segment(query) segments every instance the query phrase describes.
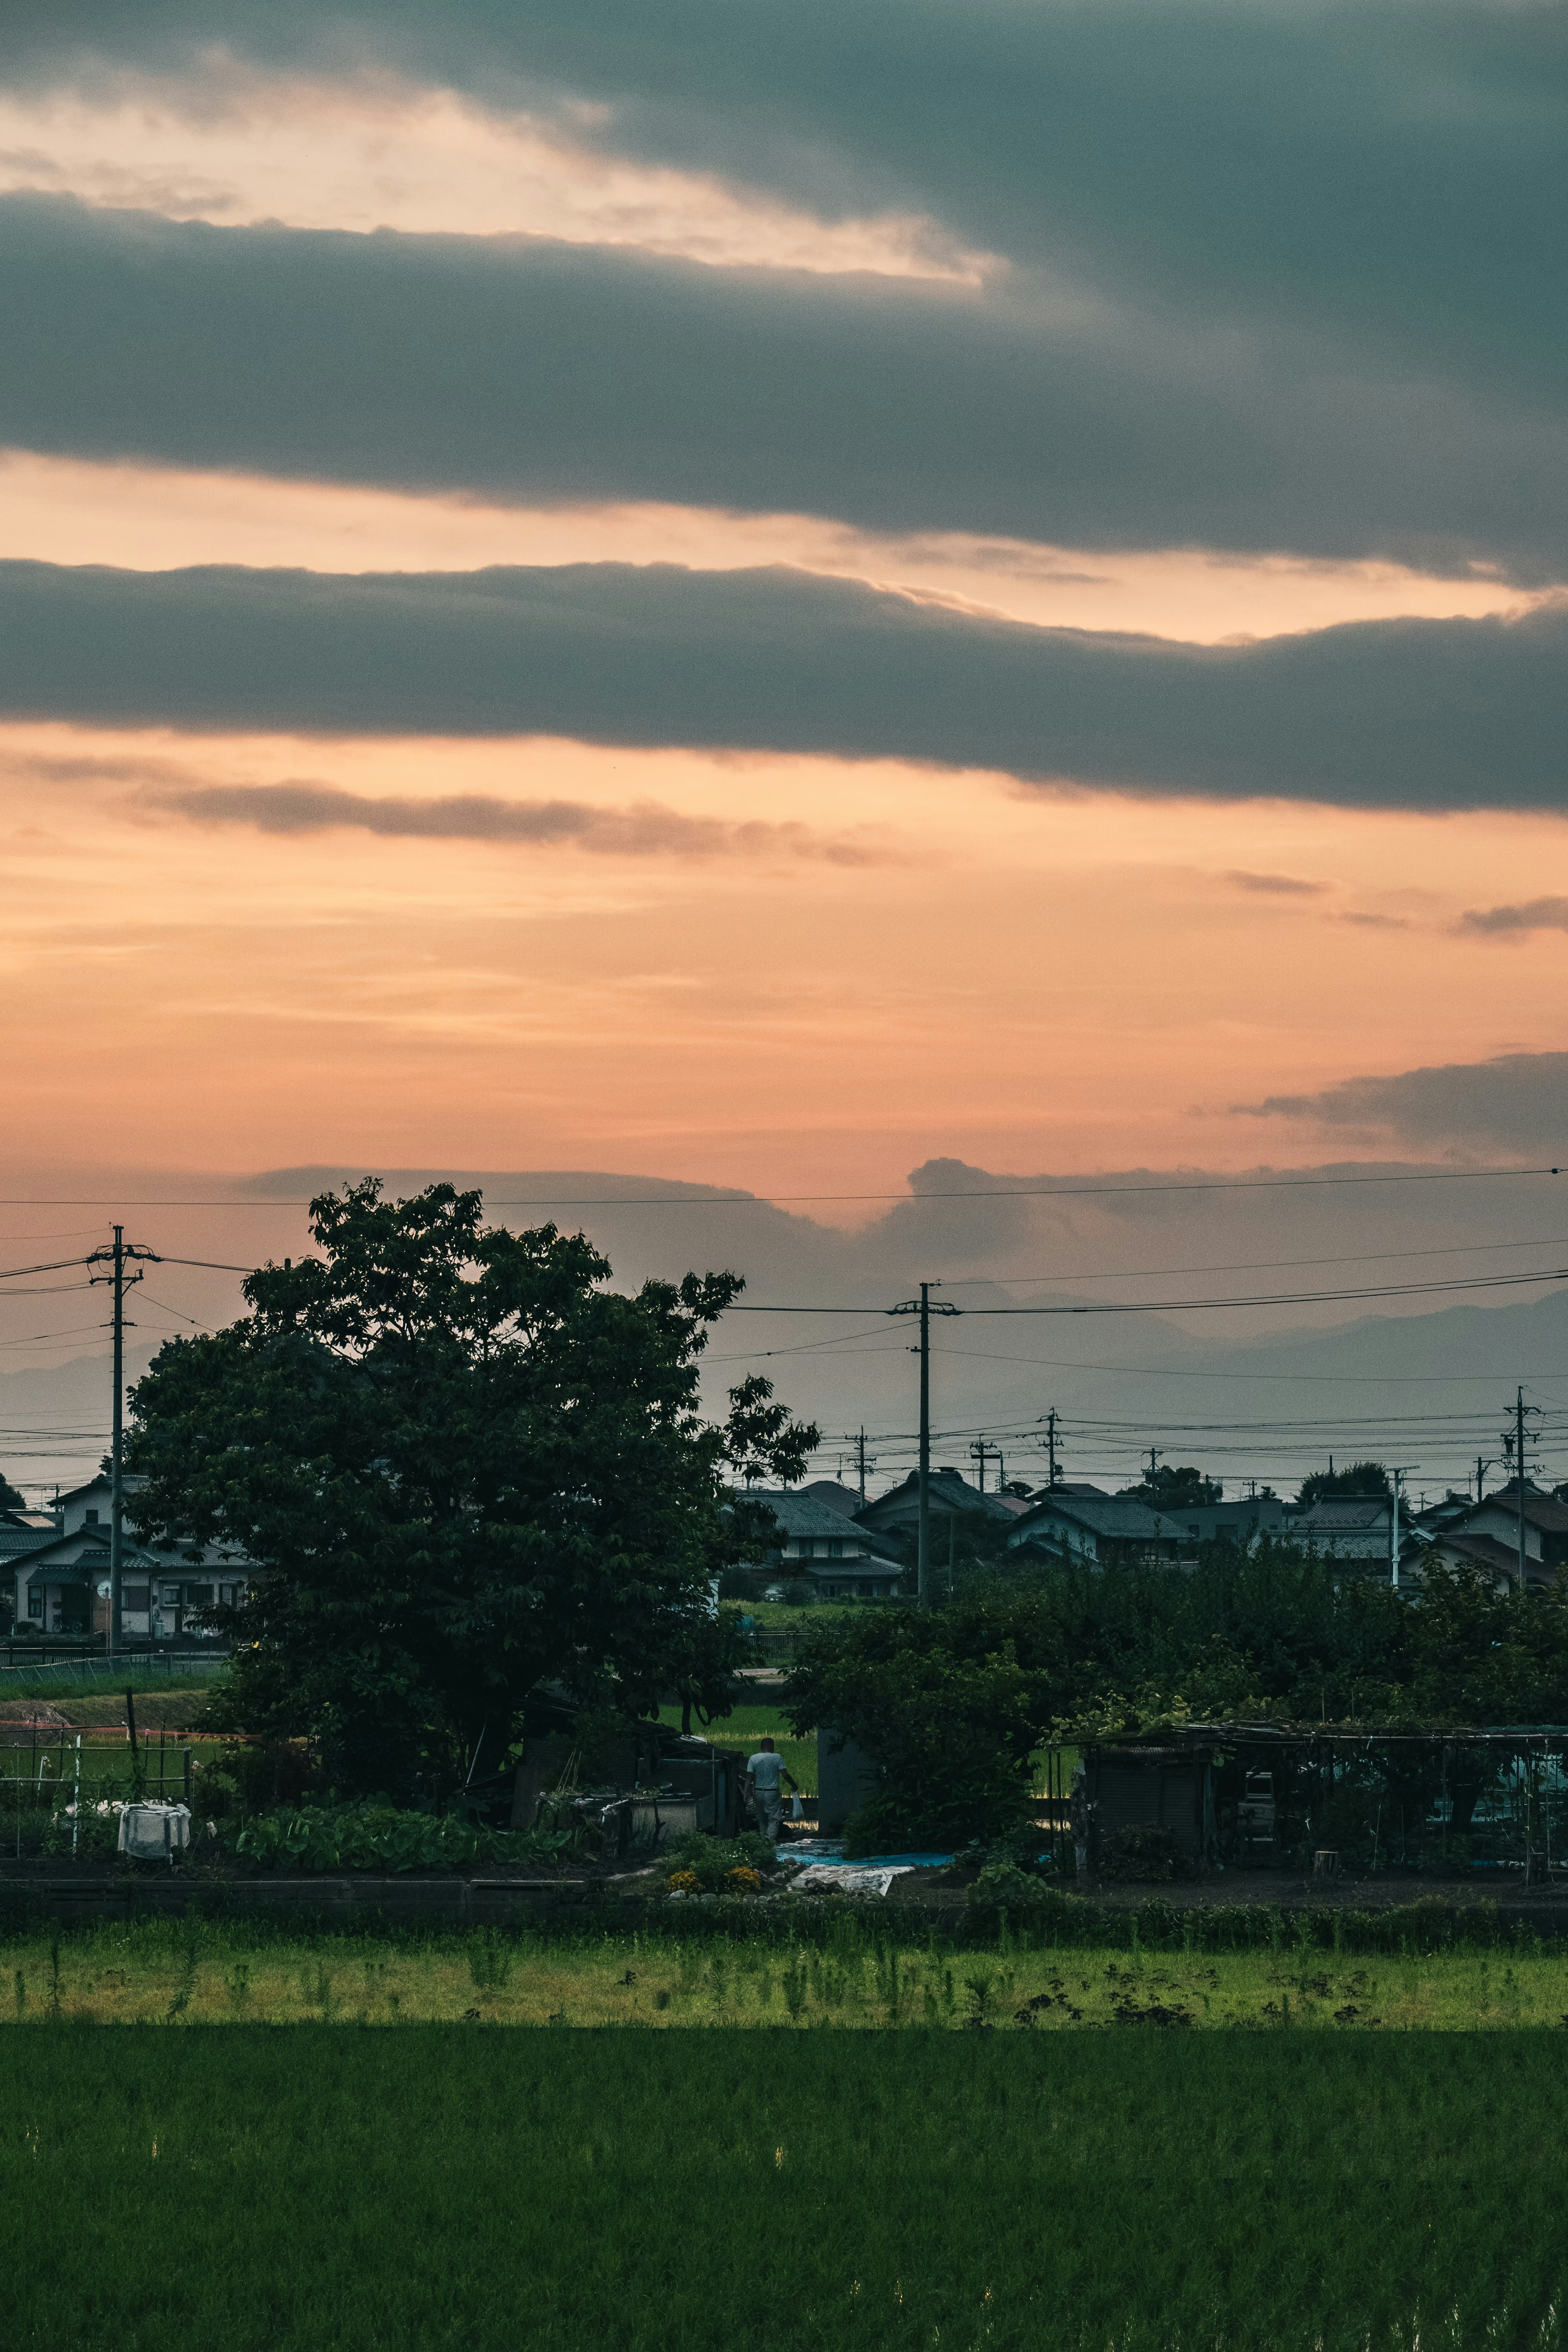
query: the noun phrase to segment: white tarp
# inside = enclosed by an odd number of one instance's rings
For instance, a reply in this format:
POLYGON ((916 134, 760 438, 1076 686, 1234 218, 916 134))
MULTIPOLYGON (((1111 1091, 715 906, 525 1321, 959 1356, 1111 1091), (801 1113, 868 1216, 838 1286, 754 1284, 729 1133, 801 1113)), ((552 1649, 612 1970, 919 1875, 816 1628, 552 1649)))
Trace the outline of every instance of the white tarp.
POLYGON ((120 1818, 118 1850, 138 1859, 164 1860, 190 1844, 190 1813, 187 1806, 150 1802, 126 1806, 120 1818))

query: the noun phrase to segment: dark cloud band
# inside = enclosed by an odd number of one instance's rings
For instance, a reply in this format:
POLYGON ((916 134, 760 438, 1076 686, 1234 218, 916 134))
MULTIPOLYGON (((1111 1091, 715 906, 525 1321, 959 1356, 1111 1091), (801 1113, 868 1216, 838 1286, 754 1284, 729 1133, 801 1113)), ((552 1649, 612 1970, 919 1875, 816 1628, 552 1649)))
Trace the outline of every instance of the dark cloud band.
POLYGON ((1443 567, 1485 559, 1527 578, 1568 578, 1568 422, 1550 408, 1476 392, 1277 322, 1263 335, 1057 301, 1024 274, 989 290, 693 264, 528 239, 346 235, 205 226, 21 195, 0 200, 0 440, 37 450, 477 494, 505 501, 650 500, 830 516, 876 530, 959 530, 1094 548, 1199 545, 1336 557, 1375 555, 1443 567))
POLYGON ((334 575, 209 567, 159 574, 12 562, 0 566, 0 712, 117 725, 389 735, 561 736, 606 744, 732 749, 913 761, 1140 791, 1239 797, 1285 795, 1363 806, 1563 808, 1568 794, 1568 610, 1549 606, 1521 619, 1359 624, 1243 646, 1194 646, 996 622, 843 581, 779 569, 716 573, 609 564, 425 575, 334 575))
POLYGON ((562 111, 574 135, 620 153, 751 184, 829 215, 888 206, 930 212, 962 236, 1029 268, 1066 257, 1090 280, 1188 313, 1322 325, 1335 337, 1447 375, 1530 383, 1556 403, 1568 357, 1561 173, 1568 120, 1559 12, 1487 0, 1343 0, 1304 9, 1260 0, 670 0, 650 10, 620 0, 340 0, 325 10, 314 0, 169 0, 130 9, 120 0, 53 0, 50 7, 11 11, 3 71, 46 80, 102 75, 106 62, 212 79, 214 58, 343 78, 367 68, 468 93, 488 106, 562 111))

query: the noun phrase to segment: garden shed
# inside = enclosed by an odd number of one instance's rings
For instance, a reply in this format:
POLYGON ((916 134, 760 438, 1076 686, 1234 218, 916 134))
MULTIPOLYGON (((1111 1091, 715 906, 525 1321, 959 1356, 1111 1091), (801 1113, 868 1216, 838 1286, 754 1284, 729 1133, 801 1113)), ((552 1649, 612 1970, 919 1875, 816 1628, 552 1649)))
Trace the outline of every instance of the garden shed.
POLYGON ((1084 1745, 1073 1782, 1074 1840, 1082 1867, 1096 1874, 1142 1876, 1165 1874, 1200 1875, 1216 1869, 1312 1868, 1321 1853, 1331 1869, 1455 1875, 1516 1872, 1539 1881, 1568 1870, 1568 1726, 1467 1727, 1355 1731, 1261 1723, 1218 1723, 1084 1745))

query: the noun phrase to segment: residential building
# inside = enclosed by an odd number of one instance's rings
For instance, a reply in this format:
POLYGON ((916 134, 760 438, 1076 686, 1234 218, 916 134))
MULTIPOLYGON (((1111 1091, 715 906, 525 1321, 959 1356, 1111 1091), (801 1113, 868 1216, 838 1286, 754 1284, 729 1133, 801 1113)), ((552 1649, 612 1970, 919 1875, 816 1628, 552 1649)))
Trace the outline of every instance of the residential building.
POLYGON ((1291 1507, 1281 1530, 1289 1539, 1337 1561, 1388 1565, 1392 1528, 1392 1502, 1387 1496, 1372 1496, 1325 1498, 1305 1507, 1291 1507))
MULTIPOLYGON (((1517 1482, 1469 1506, 1463 1515, 1429 1535, 1423 1529, 1417 1574, 1428 1565, 1467 1568, 1489 1577, 1500 1590, 1517 1588, 1519 1578, 1520 1491, 1517 1482)), ((1568 1560, 1568 1505, 1561 1496, 1526 1485, 1523 1498, 1525 1585, 1552 1585, 1568 1560)))
POLYGON ((778 1551, 763 1565, 788 1578, 809 1578, 825 1598, 894 1596, 904 1571, 902 1564, 877 1548, 868 1531, 847 1518, 837 1507, 800 1490, 748 1489, 747 1500, 768 1505, 781 1532, 778 1551))
MULTIPOLYGON (((106 1632, 109 1625, 111 1481, 104 1473, 58 1498, 58 1531, 11 1554, 0 1529, 0 1573, 12 1567, 16 1581, 16 1624, 45 1633, 106 1632)), ((245 1597, 253 1566, 241 1552, 218 1547, 143 1546, 137 1538, 131 1514, 137 1481, 128 1479, 121 1558, 121 1627, 124 1637, 133 1641, 206 1638, 210 1632, 204 1614, 215 1605, 231 1605, 245 1597)))
POLYGON ((1130 1497, 1113 1496, 1091 1486, 1052 1486, 1040 1490, 1025 1507, 1008 1540, 1008 1549, 1034 1548, 1058 1558, 1097 1567, 1136 1559, 1174 1561, 1190 1551, 1190 1539, 1179 1533, 1176 1522, 1130 1497))
POLYGON ((835 1480, 821 1479, 808 1483, 797 1491, 803 1496, 817 1501, 845 1517, 853 1517, 862 1507, 858 1492, 835 1480))
MULTIPOLYGON (((1030 1507, 1029 1503, 1014 1496, 981 1493, 957 1469, 946 1467, 928 1473, 928 1512, 934 1517, 938 1514, 990 1520, 999 1525, 1017 1519, 1030 1507)), ((867 1504, 856 1516, 857 1525, 872 1533, 905 1538, 913 1535, 919 1520, 918 1473, 911 1473, 901 1484, 867 1504)))
POLYGON ((1170 1503, 1149 1507, 1190 1543, 1221 1539, 1245 1545, 1260 1535, 1282 1536, 1288 1533, 1289 1505, 1278 1496, 1265 1494, 1216 1503, 1188 1506, 1170 1503))

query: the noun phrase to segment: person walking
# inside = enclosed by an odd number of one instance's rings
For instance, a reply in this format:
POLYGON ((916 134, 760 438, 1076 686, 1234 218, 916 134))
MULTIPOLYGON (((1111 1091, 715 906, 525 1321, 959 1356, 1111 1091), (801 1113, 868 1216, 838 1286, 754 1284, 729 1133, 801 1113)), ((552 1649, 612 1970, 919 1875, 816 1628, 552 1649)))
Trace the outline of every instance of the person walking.
POLYGON ((747 1789, 754 1808, 758 1832, 776 1845, 779 1837, 782 1811, 781 1780, 788 1780, 791 1791, 798 1791, 799 1784, 786 1768, 771 1736, 762 1737, 758 1751, 748 1757, 747 1768, 747 1789))

